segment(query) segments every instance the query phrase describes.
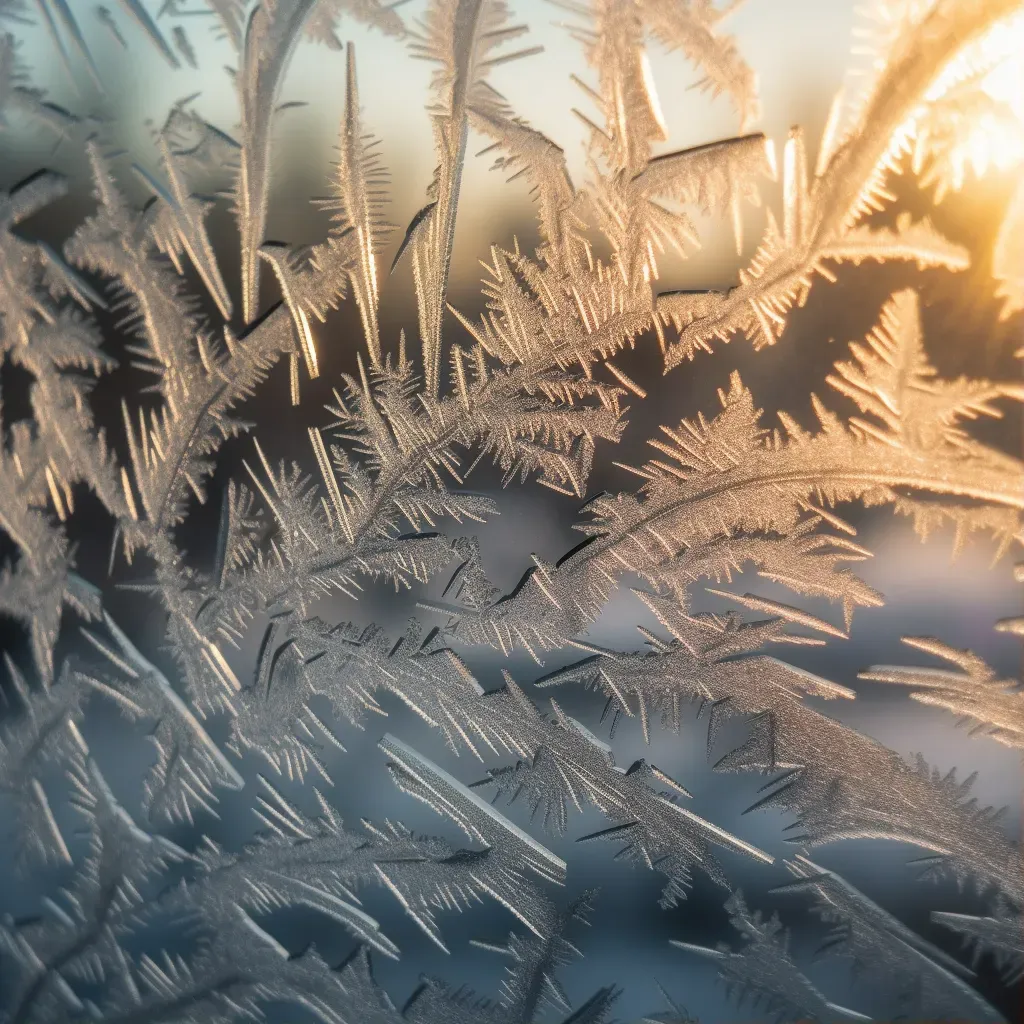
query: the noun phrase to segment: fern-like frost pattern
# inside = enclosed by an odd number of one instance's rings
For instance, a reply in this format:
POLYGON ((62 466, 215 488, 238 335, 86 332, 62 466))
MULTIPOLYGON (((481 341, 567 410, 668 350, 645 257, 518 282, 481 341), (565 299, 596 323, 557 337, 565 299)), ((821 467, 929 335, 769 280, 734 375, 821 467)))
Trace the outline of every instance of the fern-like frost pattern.
MULTIPOLYGON (((929 343, 928 279, 981 280, 975 250, 901 205, 890 180, 905 170, 937 197, 967 188, 993 133, 1024 160, 1020 107, 995 88, 1024 32, 1020 0, 898 0, 873 12, 871 69, 835 99, 815 160, 799 126, 779 146, 759 130, 758 80, 727 20, 739 3, 708 0, 566 0, 556 4, 590 74, 581 86, 583 178, 559 145, 521 117, 497 85, 524 80, 539 48, 504 0, 217 0, 125 0, 113 6, 0 0, 0 127, 55 142, 54 161, 78 160, 67 176, 45 168, 0 194, 0 363, 27 392, 0 414, 0 610, 24 639, 4 654, 0 787, 20 877, 58 879, 28 917, 0 919, 0 1022, 261 1022, 282 1004, 326 1024, 610 1024, 624 992, 612 982, 573 1002, 559 973, 587 949, 579 937, 601 895, 574 890, 573 865, 548 848, 570 833, 657 875, 662 910, 680 906, 696 883, 717 885, 738 942, 713 948, 680 939, 672 945, 710 961, 731 997, 766 1021, 868 1021, 876 1010, 831 999, 795 950, 779 915, 756 908, 732 875, 784 867, 793 878, 769 893, 783 907, 809 896, 831 952, 887 994, 900 1019, 1003 1021, 978 971, 990 958, 1008 987, 1024 975, 1022 856, 999 811, 977 804, 968 779, 904 757, 840 721, 856 690, 807 671, 784 651, 840 643, 886 597, 857 574, 871 552, 855 537, 861 512, 880 509, 908 520, 922 541, 951 531, 957 551, 978 534, 1002 566, 1024 538, 1024 464, 989 429, 1024 397, 1019 381, 946 373, 929 343), (629 374, 630 349, 649 347, 669 374, 695 373, 735 335, 759 348, 790 343, 788 327, 811 293, 867 261, 904 267, 869 332, 842 349, 804 413, 765 415, 736 371, 710 411, 681 410, 653 436, 635 488, 593 495, 589 483, 648 390, 629 374), (269 239, 278 121, 298 52, 339 64, 345 88, 322 233, 311 245, 269 239), (437 161, 424 201, 391 251, 389 148, 364 117, 352 24, 432 67, 426 111, 437 161), (93 39, 155 54, 177 81, 198 66, 205 30, 228 54, 238 119, 230 133, 205 120, 199 94, 175 103, 152 133, 151 157, 121 152, 102 113, 107 76, 93 39), (714 771, 764 777, 753 809, 790 814, 786 861, 687 806, 691 791, 648 759, 616 758, 616 726, 635 717, 645 740, 701 719, 714 771), (512 922, 507 943, 475 943, 505 958, 506 976, 491 996, 427 975, 401 1006, 375 978, 374 961, 407 955, 359 896, 373 890, 447 954, 446 917, 489 903, 512 922), (924 873, 974 884, 988 912, 933 911, 936 937, 956 932, 974 956, 968 965, 818 861, 820 849, 855 839, 917 846, 924 873), (501 498, 468 490, 467 477, 490 462, 506 486, 539 484, 580 504, 579 545, 554 562, 540 557, 509 593, 490 580, 473 529, 501 512, 501 498), (456 308, 451 270, 470 141, 480 135, 495 171, 528 181, 536 207, 537 245, 492 244, 476 313, 456 308), (386 818, 344 822, 334 797, 365 771, 345 748, 351 728, 373 731, 393 785, 460 833, 457 843, 386 818), (674 150, 650 60, 651 43, 695 68, 699 90, 731 110, 737 135, 674 150), (661 279, 676 258, 696 258, 705 216, 724 217, 741 258, 752 208, 766 207, 758 246, 730 289, 694 291, 661 279), (266 426, 244 418, 282 362, 293 406, 341 361, 325 412, 292 459, 275 459, 266 426), (411 591, 422 616, 399 635, 333 614, 376 585, 411 591), (136 798, 108 769, 90 723, 112 712, 117 729, 152 752, 136 798), (627 584, 656 622, 624 651, 600 644, 595 624, 627 584), (341 962, 283 944, 273 922, 280 911, 310 915, 351 942, 341 962), (380 722, 395 701, 475 769, 462 779, 380 722), (81 102, 65 110, 32 86, 21 41, 29 33, 59 63, 81 102), (417 318, 394 338, 380 307, 388 256, 410 264, 417 318), (73 194, 83 178, 92 199, 59 245, 32 227, 73 194), (105 516, 106 575, 75 550, 92 501, 105 516), (562 665, 525 681, 471 666, 520 652, 562 665), (565 686, 602 694, 604 735, 566 711, 565 686), (245 803, 256 816, 247 842, 214 841, 210 824, 245 803), (119 620, 125 592, 159 612, 159 636, 119 620), (187 550, 207 503, 220 514, 207 558, 187 550), (213 225, 222 206, 235 216, 236 272, 213 225), (361 330, 341 338, 336 311, 349 303, 361 330), (725 724, 741 725, 745 739, 721 753, 725 724), (575 835, 575 815, 605 818, 598 830, 575 835), (127 379, 117 414, 106 416, 107 393, 127 379), (730 610, 702 611, 710 594, 730 610)), ((870 665, 859 677, 956 716, 978 741, 1024 748, 1022 689, 979 654, 918 635, 904 640, 923 665, 870 665)), ((983 262, 1001 320, 1020 316, 1020 187, 983 262)), ((672 984, 647 1022, 694 1024, 672 984)), ((995 629, 1019 638, 1024 620, 1008 616, 995 629)))

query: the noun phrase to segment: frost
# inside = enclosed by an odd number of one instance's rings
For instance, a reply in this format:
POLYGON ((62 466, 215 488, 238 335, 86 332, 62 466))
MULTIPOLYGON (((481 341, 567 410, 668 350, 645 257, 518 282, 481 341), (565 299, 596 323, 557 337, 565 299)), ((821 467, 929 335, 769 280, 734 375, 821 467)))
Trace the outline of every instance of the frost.
POLYGON ((970 724, 972 734, 983 734, 1007 746, 1019 748, 1024 746, 1024 697, 1016 680, 1001 679, 986 663, 969 651, 958 650, 933 638, 905 638, 904 642, 916 649, 946 662, 952 668, 903 668, 895 666, 875 666, 860 674, 860 678, 912 688, 911 698, 921 703, 939 707, 956 714, 961 721, 970 724))
POLYGON ((789 954, 789 937, 776 914, 766 920, 759 911, 750 911, 740 892, 735 892, 726 904, 731 923, 745 942, 739 951, 732 951, 725 943, 715 950, 673 940, 673 945, 682 950, 707 956, 717 963, 720 978, 741 1004, 745 1002, 775 1021, 868 1021, 872 1019, 856 1011, 830 1002, 796 966, 789 954))
MULTIPOLYGON (((104 1020, 150 1020, 185 1010, 193 1021, 257 1020, 262 1001, 287 999, 312 1009, 323 1021, 338 1022, 355 1007, 373 1005, 390 1021, 400 1019, 373 981, 365 954, 357 954, 336 972, 312 951, 293 958, 257 924, 257 917, 278 906, 303 906, 331 917, 367 945, 391 957, 399 951, 360 906, 354 890, 366 884, 384 885, 426 932, 440 944, 433 913, 469 906, 487 896, 510 904, 525 885, 514 864, 516 843, 526 845, 538 870, 547 877, 557 877, 565 865, 492 810, 470 834, 484 848, 457 852, 441 840, 418 838, 398 823, 364 824, 365 834, 350 833, 322 796, 319 817, 306 816, 267 784, 256 809, 268 831, 240 852, 227 852, 208 839, 192 854, 138 827, 115 799, 96 767, 79 751, 71 756, 72 800, 89 825, 90 853, 79 863, 73 886, 61 894, 68 911, 51 900, 49 918, 0 932, 10 982, 10 1021, 49 1019, 55 1004, 83 1010, 73 980, 107 980, 108 990, 102 1009, 104 1020), (130 937, 157 918, 186 922, 208 940, 194 956, 132 957, 125 949, 130 937), (187 877, 146 899, 144 883, 176 864, 186 865, 187 877)), ((446 793, 450 810, 478 820, 478 800, 429 762, 415 757, 416 784, 446 793)), ((552 915, 548 902, 538 899, 535 917, 517 903, 520 915, 545 938, 552 915)), ((535 972, 552 969, 556 951, 527 966, 535 972)))
POLYGON ((776 888, 774 892, 810 890, 818 897, 815 912, 822 920, 835 926, 824 942, 829 951, 851 957, 860 976, 895 983, 904 1011, 911 1018, 989 1021, 1003 1021, 1003 1017, 971 988, 966 980, 974 976, 955 959, 917 935, 839 876, 804 857, 798 857, 787 865, 798 880, 788 885, 776 888))
MULTIPOLYGON (((588 504, 591 520, 576 527, 590 540, 555 565, 539 563, 509 596, 457 618, 450 630, 462 641, 536 650, 561 646, 581 633, 597 616, 623 574, 636 573, 657 589, 685 599, 686 588, 700 578, 727 580, 746 563, 754 563, 763 576, 806 596, 824 597, 841 604, 847 626, 856 606, 876 604, 880 598, 842 566, 865 555, 849 538, 850 529, 828 507, 856 499, 868 505, 890 504, 913 519, 922 535, 949 521, 962 533, 985 528, 1007 547, 1019 531, 1024 478, 1020 461, 971 439, 960 422, 1000 414, 996 399, 1024 397, 1019 386, 978 380, 939 381, 923 354, 916 295, 908 290, 892 297, 866 344, 851 346, 852 360, 838 362, 828 382, 869 416, 844 422, 819 401, 814 401, 820 429, 809 433, 788 416, 781 416, 782 430, 765 430, 750 393, 734 373, 729 391, 720 393, 722 411, 711 420, 686 421, 649 443, 664 456, 634 471, 647 482, 639 494, 600 495, 588 504), (981 511, 957 499, 982 505, 981 511)), ((748 595, 740 602, 759 611, 779 611, 748 595)), ((783 616, 829 631, 829 626, 783 610, 783 616)))
POLYGON ((1024 944, 1021 940, 1021 915, 1004 901, 999 901, 993 911, 992 916, 982 917, 956 913, 935 911, 932 915, 934 921, 961 934, 965 945, 973 947, 976 963, 987 951, 992 953, 1008 984, 1017 984, 1024 969, 1024 944))
POLYGON ((263 246, 259 253, 272 264, 281 284, 283 295, 295 321, 310 375, 317 376, 316 351, 308 320, 310 314, 323 321, 328 310, 344 297, 350 282, 359 308, 371 363, 381 364, 380 340, 377 319, 377 259, 390 228, 380 217, 387 175, 375 152, 376 140, 361 129, 356 79, 354 47, 349 43, 347 55, 347 81, 346 104, 336 175, 332 185, 335 197, 328 201, 333 212, 333 227, 326 241, 306 252, 289 254, 283 258, 269 246, 263 246))
POLYGON ((579 955, 578 949, 565 937, 570 925, 579 922, 586 923, 586 914, 590 910, 594 894, 586 893, 563 910, 548 905, 544 937, 529 936, 524 939, 513 934, 504 948, 474 941, 477 946, 505 956, 511 963, 496 1000, 478 998, 473 992, 464 988, 452 992, 443 983, 428 978, 414 994, 406 1008, 407 1019, 415 1022, 441 1020, 455 1024, 530 1024, 539 1019, 549 1007, 560 1013, 563 1024, 604 1024, 619 994, 614 985, 601 988, 574 1012, 570 1012, 570 1004, 555 973, 579 955))
POLYGON ((803 704, 799 696, 850 697, 853 693, 765 656, 737 657, 759 631, 763 638, 783 636, 785 620, 776 619, 745 627, 709 616, 692 617, 674 607, 670 600, 646 599, 672 637, 668 643, 651 636, 653 652, 585 662, 550 676, 547 683, 580 682, 599 687, 607 694, 614 709, 644 715, 659 709, 669 726, 678 728, 682 707, 692 702, 708 713, 709 755, 723 721, 734 715, 743 716, 751 728, 749 739, 714 763, 719 771, 755 770, 774 777, 761 788, 764 795, 749 809, 779 807, 797 814, 791 841, 813 847, 848 838, 881 838, 914 843, 933 853, 928 866, 1002 887, 1008 893, 1020 894, 1024 889, 1016 848, 998 826, 998 815, 968 799, 972 778, 958 784, 953 772, 943 778, 921 759, 912 768, 896 753, 803 704), (720 655, 707 639, 718 641, 720 655))
MULTIPOLYGON (((680 904, 699 875, 724 889, 741 946, 706 950, 731 990, 777 1020, 868 1020, 812 983, 778 918, 751 911, 729 874, 738 857, 757 873, 774 857, 687 806, 688 788, 648 760, 616 757, 616 724, 635 716, 645 739, 702 715, 714 770, 764 776, 754 808, 787 812, 794 890, 810 892, 837 951, 905 1016, 1001 1020, 971 970, 808 854, 854 838, 915 844, 925 872, 973 881, 988 901, 985 915, 936 910, 932 919, 1019 981, 1024 883, 1020 845, 955 775, 903 757, 817 708, 857 694, 775 656, 791 647, 841 642, 884 597, 855 574, 870 551, 855 539, 859 511, 880 508, 908 519, 922 539, 951 527, 956 549, 979 533, 999 560, 1021 544, 1024 466, 988 428, 1024 397, 1019 382, 941 373, 914 267, 956 277, 1004 320, 1019 312, 1019 188, 987 257, 908 212, 886 182, 901 171, 937 194, 967 188, 976 121, 1017 132, 1015 106, 992 92, 992 75, 1014 59, 1016 0, 905 0, 876 15, 872 67, 835 102, 815 161, 798 126, 780 147, 758 130, 757 80, 726 20, 737 4, 695 0, 565 0, 566 26, 589 68, 579 80, 586 161, 578 181, 559 143, 529 124, 510 101, 537 49, 505 0, 431 0, 410 12, 379 0, 126 0, 106 6, 0 0, 0 126, 17 142, 37 132, 54 145, 52 164, 0 194, 0 357, 17 389, 0 412, 0 611, 25 637, 4 654, 0 784, 17 869, 46 888, 29 918, 0 920, 0 1020, 253 1023, 278 1003, 329 1024, 609 1024, 623 993, 609 980, 573 1007, 560 980, 596 895, 558 898, 574 867, 543 845, 539 831, 614 844, 617 858, 658 873, 662 909, 680 904), (870 333, 837 354, 810 427, 799 410, 768 419, 735 372, 709 415, 680 408, 652 439, 637 489, 592 495, 592 472, 627 429, 628 404, 646 398, 626 350, 658 345, 665 372, 703 372, 697 359, 738 333, 758 347, 786 344, 789 315, 818 283, 865 261, 904 266, 870 333), (434 68, 427 107, 437 163, 433 179, 393 258, 412 263, 418 328, 389 338, 379 300, 389 243, 391 139, 376 140, 363 118, 350 20, 400 41, 434 68), (345 70, 344 105, 319 242, 269 241, 276 115, 292 106, 287 71, 305 45, 345 70), (206 120, 198 93, 170 106, 143 153, 118 152, 104 114, 102 46, 144 51, 182 83, 202 54, 198 24, 230 55, 238 138, 206 120), (426 978, 401 1008, 374 979, 372 957, 411 956, 359 900, 370 886, 395 903, 431 944, 456 954, 444 917, 490 901, 511 921, 505 981, 490 998, 442 977, 426 978), (578 546, 555 562, 541 558, 507 595, 488 578, 473 528, 501 511, 501 499, 467 489, 470 472, 487 460, 507 485, 532 481, 584 504, 578 546), (532 250, 506 239, 490 246, 479 316, 450 305, 449 282, 462 183, 475 134, 497 172, 529 181, 540 237, 532 250), (353 785, 348 729, 372 730, 402 799, 416 798, 463 833, 464 846, 385 820, 343 823, 335 797, 353 785), (704 215, 726 218, 742 255, 746 214, 776 178, 782 201, 732 290, 693 292, 662 282, 668 255, 697 258, 704 215), (674 149, 647 48, 652 41, 694 66, 697 86, 737 116, 739 135, 674 149), (325 345, 343 346, 347 372, 323 385, 327 411, 287 459, 270 458, 269 423, 249 423, 247 402, 285 361, 293 405, 328 364, 325 345), (114 729, 149 746, 137 807, 87 738, 102 704, 119 713, 114 729), (378 585, 406 591, 440 626, 414 620, 399 637, 337 609, 378 585), (659 625, 639 632, 645 649, 608 650, 589 631, 627 581, 659 625), (282 911, 350 941, 341 963, 284 947, 276 932, 282 911), (66 72, 77 101, 65 110, 32 86, 24 58, 44 46, 66 72), (603 693, 607 735, 536 692, 568 684, 603 693), (465 766, 449 772, 417 750, 399 719, 379 721, 398 700, 465 766), (520 650, 562 666, 530 680, 469 666, 520 650), (35 238, 42 216, 60 217, 83 179, 92 198, 59 243, 35 238), (241 272, 231 273, 210 214, 232 200, 241 272), (251 805, 260 831, 229 843, 211 824, 251 805), (160 614, 155 636, 120 618, 124 597, 160 614), (332 311, 352 300, 362 337, 338 339, 332 311), (575 835, 574 816, 590 809, 606 820, 588 835, 575 835), (262 270, 274 274, 283 301, 261 304, 262 270), (722 751, 723 725, 735 717, 747 733, 722 751), (699 611, 702 591, 728 603, 727 612, 699 611), (211 523, 208 548, 185 549, 211 523)), ((1020 684, 937 638, 906 641, 944 667, 873 666, 861 675, 964 718, 980 738, 1022 747, 1020 684)), ((680 1000, 666 993, 661 1022, 690 1022, 680 1000)), ((996 627, 1019 637, 1020 617, 996 627)))
POLYGON ((485 81, 490 67, 537 52, 536 48, 501 53, 501 44, 528 31, 525 25, 508 26, 509 10, 504 0, 433 0, 424 19, 422 35, 412 43, 415 57, 440 64, 433 77, 434 106, 430 108, 438 165, 428 193, 428 202, 413 218, 395 262, 410 248, 415 279, 424 365, 424 387, 427 395, 436 395, 440 387, 441 335, 459 194, 467 143, 470 110, 488 111, 493 104, 501 102, 485 81))
MULTIPOLYGON (((278 92, 295 48, 303 34, 335 48, 339 45, 334 34, 334 21, 344 9, 391 35, 402 35, 404 30, 400 17, 376 0, 300 0, 286 4, 277 0, 254 6, 250 13, 243 37, 239 40, 240 62, 236 78, 241 111, 242 170, 238 180, 238 212, 242 241, 243 316, 247 323, 256 318, 258 298, 258 250, 263 242, 270 186, 271 132, 278 92)), ((222 14, 226 26, 231 21, 222 14)))

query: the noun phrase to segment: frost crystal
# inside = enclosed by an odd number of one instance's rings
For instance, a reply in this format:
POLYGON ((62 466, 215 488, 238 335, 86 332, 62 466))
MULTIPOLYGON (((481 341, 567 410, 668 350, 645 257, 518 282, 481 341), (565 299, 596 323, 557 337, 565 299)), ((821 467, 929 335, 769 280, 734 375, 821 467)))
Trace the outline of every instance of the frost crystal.
MULTIPOLYGON (((889 189, 900 171, 937 195, 968 189, 987 161, 1018 174, 1024 154, 1019 101, 1005 89, 1024 29, 1020 0, 899 0, 874 12, 871 68, 835 100, 815 160, 799 126, 777 148, 761 131, 756 75, 726 19, 738 4, 698 0, 565 0, 566 27, 590 71, 583 90, 584 174, 506 98, 538 50, 506 0, 425 0, 417 12, 380 0, 131 0, 112 6, 0 0, 0 126, 16 144, 42 133, 63 173, 45 168, 0 193, 0 363, 8 403, 0 412, 0 612, 22 637, 3 653, 0 796, 11 822, 5 853, 34 888, 8 894, 0 921, 0 1021, 225 1024, 268 1019, 281 1006, 327 1024, 609 1024, 626 995, 610 980, 573 1004, 559 973, 587 949, 576 937, 600 898, 577 888, 574 867, 543 842, 601 840, 658 877, 663 910, 708 881, 724 889, 739 947, 674 943, 712 959, 731 993, 769 1020, 868 1021, 871 1010, 836 1003, 810 974, 778 917, 750 909, 732 874, 768 873, 774 855, 687 805, 691 791, 648 759, 617 756, 615 726, 636 717, 645 740, 703 716, 714 771, 765 777, 753 808, 788 812, 792 881, 771 891, 810 893, 830 950, 848 958, 896 1017, 1003 1021, 974 971, 809 853, 850 839, 913 844, 927 873, 974 881, 989 910, 931 914, 1016 985, 1024 968, 1021 846, 955 774, 904 757, 817 707, 847 708, 858 692, 775 656, 783 649, 841 643, 884 596, 856 573, 871 552, 854 537, 865 509, 905 516, 922 539, 949 528, 958 549, 977 533, 1001 562, 1024 538, 1024 467, 993 428, 1024 392, 1002 373, 951 376, 949 354, 932 342, 926 278, 962 280, 997 323, 1024 309, 1019 255, 1024 192, 1018 186, 989 250, 947 235, 889 189), (669 373, 697 372, 715 344, 743 334, 756 349, 789 343, 787 330, 812 289, 865 261, 901 266, 869 332, 838 354, 807 414, 764 415, 736 371, 709 415, 679 408, 653 438, 636 489, 593 495, 589 480, 627 428, 627 403, 648 397, 628 350, 649 347, 669 373), (287 73, 308 44, 344 76, 344 100, 319 241, 270 240, 277 113, 292 106, 287 73), (393 246, 390 139, 378 140, 361 107, 353 22, 433 65, 427 108, 437 166, 422 206, 393 246), (500 947, 508 973, 490 998, 443 977, 426 977, 401 1005, 374 977, 372 957, 414 956, 359 898, 372 887, 440 951, 457 953, 444 918, 488 904, 515 929, 500 947), (489 577, 473 528, 501 511, 501 499, 467 490, 468 474, 490 461, 506 485, 533 481, 583 504, 579 545, 555 562, 540 558, 508 594, 489 577), (142 51, 183 82, 214 44, 225 49, 238 116, 234 135, 208 121, 198 92, 160 112, 149 153, 119 151, 104 92, 113 85, 101 52, 142 51), (462 186, 476 135, 495 170, 528 180, 536 205, 537 244, 501 239, 490 247, 479 312, 455 309, 451 283, 462 186), (679 149, 671 142, 648 44, 695 65, 700 90, 732 109, 740 134, 679 149), (753 257, 728 290, 692 291, 661 283, 668 266, 695 255, 706 216, 725 217, 742 257, 744 220, 781 185, 753 257), (416 798, 463 835, 456 845, 381 816, 347 824, 338 811, 373 765, 346 750, 352 728, 372 730, 400 800, 416 798), (294 407, 308 388, 328 406, 284 460, 271 424, 247 419, 282 361, 294 407), (627 583, 656 621, 638 650, 603 646, 596 623, 627 583), (371 625, 351 603, 380 584, 405 591, 441 624, 371 625), (417 321, 393 332, 380 300, 386 262, 411 264, 417 321), (67 110, 33 87, 23 56, 47 46, 77 98, 67 110), (556 701, 536 692, 570 685, 603 693, 607 738, 556 701), (417 750, 403 716, 378 724, 394 705, 477 768, 452 772, 417 750), (335 958, 285 940, 283 917, 349 943, 335 958), (521 683, 490 665, 520 650, 562 666, 521 683), (149 750, 147 766, 126 774, 113 757, 121 739, 149 750), (235 270, 218 221, 228 199, 238 226, 235 270), (337 339, 336 311, 351 300, 362 337, 337 339), (239 806, 256 812, 254 831, 227 838, 239 806), (89 206, 54 242, 68 199, 89 206), (157 629, 142 629, 132 604, 159 613, 157 629), (606 820, 577 836, 573 817, 588 812, 606 820), (729 720, 746 735, 721 751, 729 720), (700 611, 710 594, 730 610, 700 611)), ((859 676, 955 714, 982 740, 1024 748, 1022 689, 991 661, 932 637, 906 639, 934 667, 871 666, 859 676)), ((692 1024, 682 1001, 662 990, 670 1010, 646 1020, 692 1024)), ((1019 638, 1024 619, 1008 617, 996 629, 1019 638)))

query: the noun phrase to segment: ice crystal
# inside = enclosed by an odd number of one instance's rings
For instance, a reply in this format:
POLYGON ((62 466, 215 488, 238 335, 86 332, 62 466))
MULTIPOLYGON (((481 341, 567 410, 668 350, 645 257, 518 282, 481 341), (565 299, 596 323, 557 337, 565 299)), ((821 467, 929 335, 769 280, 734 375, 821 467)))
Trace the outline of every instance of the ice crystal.
MULTIPOLYGON (((855 573, 870 551, 854 538, 859 512, 882 508, 909 519, 922 539, 950 527, 957 548, 980 533, 1000 560, 1024 537, 1024 466, 988 428, 1024 397, 1020 384, 939 370, 951 362, 928 339, 915 267, 941 275, 968 270, 978 247, 947 236, 888 189, 889 176, 905 170, 937 195, 969 188, 979 125, 1018 134, 1019 108, 996 87, 1020 37, 1020 0, 900 0, 875 13, 872 68, 835 100, 815 162, 798 126, 781 147, 758 131, 757 78, 725 20, 736 5, 700 0, 565 0, 566 27, 592 74, 584 83, 585 175, 496 88, 505 64, 513 83, 538 49, 506 0, 427 0, 417 12, 378 0, 127 0, 112 6, 0 0, 0 128, 45 134, 70 173, 43 169, 0 194, 0 360, 15 392, 0 416, 0 609, 27 641, 5 653, 0 778, 18 871, 49 886, 30 917, 0 920, 0 1021, 257 1022, 282 1004, 328 1024, 609 1023, 623 993, 610 981, 573 1006, 559 974, 581 952, 574 937, 599 897, 557 898, 573 869, 538 838, 534 825, 559 839, 585 811, 607 820, 588 835, 659 876, 661 908, 677 907, 700 877, 725 889, 740 948, 674 944, 712 958, 730 990, 776 1020, 870 1020, 811 980, 778 917, 752 911, 734 883, 732 864, 764 872, 774 856, 687 806, 688 788, 648 760, 616 757, 615 725, 635 716, 648 743, 659 725, 678 733, 691 712, 707 717, 709 758, 735 717, 748 731, 712 768, 767 777, 752 808, 790 812, 792 889, 812 893, 831 948, 891 995, 894 1012, 932 1019, 1002 1020, 970 969, 808 854, 846 840, 886 840, 920 847, 926 872, 974 880, 990 911, 932 915, 1019 981, 1024 880, 1020 846, 956 775, 901 755, 817 709, 813 701, 849 702, 857 693, 766 651, 839 642, 884 596, 855 573), (785 343, 792 311, 841 264, 907 264, 867 335, 837 355, 812 413, 765 416, 735 371, 711 415, 680 409, 656 435, 636 489, 591 495, 592 472, 626 430, 627 401, 646 398, 626 350, 657 345, 666 374, 741 333, 757 348, 785 343), (418 325, 393 337, 379 300, 391 233, 387 138, 379 142, 362 113, 350 21, 397 41, 434 67, 427 106, 437 170, 392 259, 411 263, 418 325), (323 232, 313 244, 269 240, 276 121, 295 54, 307 43, 344 69, 344 102, 323 232), (207 122, 198 94, 174 103, 152 133, 153 160, 115 148, 93 28, 130 54, 142 49, 183 80, 201 61, 197 14, 231 54, 237 133, 207 122), (400 1008, 374 976, 372 958, 406 954, 358 896, 373 886, 446 953, 445 915, 490 902, 517 920, 505 946, 508 974, 493 997, 429 976, 400 1008), (541 558, 508 594, 489 578, 472 528, 500 512, 501 500, 466 489, 467 474, 490 461, 506 485, 531 480, 584 503, 580 545, 555 562, 541 558), (454 308, 449 281, 470 140, 484 137, 494 169, 531 183, 539 238, 532 250, 506 238, 491 245, 478 316, 454 308), (372 729, 397 701, 448 747, 481 763, 463 780, 383 728, 376 736, 394 784, 464 834, 463 846, 383 818, 346 825, 336 806, 356 775, 346 729, 372 729), (361 324, 326 410, 290 459, 270 458, 267 425, 244 418, 283 360, 293 405, 334 360, 332 313, 351 299, 361 324), (742 256, 744 220, 775 178, 783 200, 731 290, 686 291, 660 283, 669 259, 695 255, 705 214, 727 218, 742 256), (647 46, 651 40, 697 67, 699 89, 731 106, 741 134, 673 150, 647 46), (338 611, 379 582, 406 591, 442 624, 413 621, 402 635, 340 619, 338 611), (610 650, 589 632, 627 582, 659 625, 639 630, 646 650, 610 650), (132 801, 90 728, 107 707, 130 744, 144 737, 152 753, 132 801), (79 99, 69 111, 32 86, 19 39, 33 19, 79 99), (340 965, 280 941, 280 911, 352 940, 340 965), (603 692, 609 739, 535 691, 569 684, 603 692), (59 245, 34 227, 85 179, 93 198, 59 245), (474 658, 520 650, 563 666, 522 684, 474 658), (247 841, 214 840, 212 822, 249 802, 261 825, 247 841), (237 281, 214 224, 226 197, 238 222, 237 281), (160 611, 158 637, 121 617, 125 593, 160 611), (207 502, 221 510, 209 554, 194 543, 207 502), (282 300, 260 302, 264 262, 282 300), (699 611, 709 593, 732 610, 699 611), (232 445, 243 465, 229 480, 232 445)), ((1021 688, 980 656, 935 638, 906 642, 950 667, 871 667, 860 675, 967 719, 974 733, 1015 749, 1024 746, 1021 688)), ((1021 311, 1019 187, 994 241, 989 297, 1003 320, 1021 311)), ((690 1021, 681 1001, 663 991, 670 1010, 647 1020, 690 1021)), ((1006 618, 996 628, 1019 637, 1023 620, 1006 618)))
POLYGON ((913 1018, 940 1019, 948 1017, 981 1021, 1002 1021, 1004 1017, 984 1001, 964 979, 972 977, 971 973, 955 959, 919 936, 835 873, 822 868, 805 857, 798 857, 787 865, 798 880, 775 890, 811 890, 819 900, 814 911, 822 920, 835 926, 823 945, 829 951, 852 957, 860 975, 883 979, 888 974, 899 990, 904 1012, 913 1018))
MULTIPOLYGON (((894 666, 875 666, 861 674, 862 679, 913 687, 912 699, 945 709, 958 715, 962 721, 970 723, 972 734, 984 734, 1005 745, 1020 748, 1024 743, 1024 697, 1017 681, 1000 679, 992 669, 971 652, 958 650, 933 638, 908 638, 904 641, 910 646, 948 662, 953 668, 902 668, 894 666)), ((1018 625, 1020 620, 1011 620, 1007 625, 1018 625)))
POLYGON ((766 920, 759 911, 750 911, 741 893, 737 890, 726 903, 731 923, 745 941, 740 951, 732 951, 726 943, 714 950, 672 940, 675 947, 707 956, 719 963, 719 976, 741 1004, 748 1001, 759 1011, 778 1021, 870 1021, 870 1017, 829 1001, 795 965, 789 953, 789 938, 777 914, 766 920))

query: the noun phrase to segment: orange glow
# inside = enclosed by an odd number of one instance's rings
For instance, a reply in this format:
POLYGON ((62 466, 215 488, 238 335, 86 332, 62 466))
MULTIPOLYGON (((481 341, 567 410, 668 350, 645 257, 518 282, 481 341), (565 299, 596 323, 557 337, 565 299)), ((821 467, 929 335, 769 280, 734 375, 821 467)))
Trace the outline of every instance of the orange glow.
MULTIPOLYGON (((954 128, 956 113, 949 114, 948 136, 939 153, 931 153, 944 165, 929 176, 939 181, 940 190, 962 188, 968 168, 978 177, 990 170, 1004 171, 1024 162, 1024 28, 1024 15, 1018 14, 999 25, 975 45, 967 48, 938 78, 927 96, 928 101, 936 104, 954 97, 965 123, 954 128)), ((931 138, 928 149, 935 147, 931 138)))

